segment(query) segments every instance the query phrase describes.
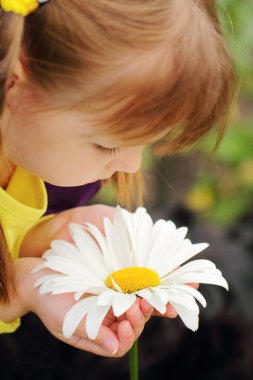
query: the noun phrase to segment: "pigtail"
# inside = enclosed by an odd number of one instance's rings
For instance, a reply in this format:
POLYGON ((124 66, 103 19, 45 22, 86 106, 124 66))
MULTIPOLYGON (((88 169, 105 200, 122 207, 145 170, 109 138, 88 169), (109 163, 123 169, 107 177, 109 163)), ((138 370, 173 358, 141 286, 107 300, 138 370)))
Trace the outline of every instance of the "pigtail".
POLYGON ((17 60, 20 48, 21 41, 24 25, 24 17, 10 13, 5 12, 0 9, 0 116, 4 107, 6 88, 6 83, 9 78, 17 60))
POLYGON ((122 172, 118 172, 113 176, 113 180, 116 184, 117 196, 117 203, 127 208, 127 209, 134 210, 135 208, 143 205, 143 177, 142 170, 140 170, 133 174, 129 174, 122 172))
MULTIPOLYGON (((7 81, 10 77, 18 57, 24 25, 24 18, 15 14, 3 12, 0 8, 0 121, 6 99, 6 89, 7 81)), ((15 279, 13 262, 9 253, 2 229, 0 226, 0 300, 3 302, 9 302, 9 292, 15 289, 15 279)), ((9 178, 13 169, 9 163, 4 158, 1 149, 1 134, 0 136, 0 159, 1 163, 0 172, 0 184, 2 185, 7 182, 7 178, 9 178)))
POLYGON ((0 227, 0 301, 6 303, 10 301, 10 296, 9 298, 10 292, 16 291, 15 290, 15 274, 13 262, 9 253, 5 238, 1 226, 0 227))

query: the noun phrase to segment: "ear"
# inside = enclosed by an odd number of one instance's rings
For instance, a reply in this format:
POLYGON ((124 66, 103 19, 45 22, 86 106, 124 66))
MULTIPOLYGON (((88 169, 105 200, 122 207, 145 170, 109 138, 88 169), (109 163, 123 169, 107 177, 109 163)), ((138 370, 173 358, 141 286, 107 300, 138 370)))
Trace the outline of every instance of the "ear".
POLYGON ((7 81, 6 86, 7 92, 14 87, 17 82, 22 83, 26 82, 27 78, 23 65, 20 59, 19 58, 10 77, 7 81))

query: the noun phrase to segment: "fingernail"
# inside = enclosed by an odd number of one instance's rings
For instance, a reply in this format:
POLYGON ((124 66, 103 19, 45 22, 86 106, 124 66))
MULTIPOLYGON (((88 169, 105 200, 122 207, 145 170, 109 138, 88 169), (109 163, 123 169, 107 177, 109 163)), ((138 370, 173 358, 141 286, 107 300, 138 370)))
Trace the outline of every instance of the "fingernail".
POLYGON ((130 338, 133 334, 133 330, 131 325, 129 321, 125 321, 123 327, 125 331, 124 330, 125 334, 127 334, 130 338))
POLYGON ((149 309, 151 310, 148 310, 145 316, 148 320, 152 315, 153 313, 153 309, 149 309))
POLYGON ((141 320, 143 316, 143 315, 138 305, 136 304, 134 305, 133 306, 133 311, 137 320, 141 320))
POLYGON ((104 342, 103 343, 103 348, 108 352, 111 354, 115 354, 116 353, 118 349, 116 345, 115 344, 114 340, 110 339, 111 338, 106 338, 104 342))

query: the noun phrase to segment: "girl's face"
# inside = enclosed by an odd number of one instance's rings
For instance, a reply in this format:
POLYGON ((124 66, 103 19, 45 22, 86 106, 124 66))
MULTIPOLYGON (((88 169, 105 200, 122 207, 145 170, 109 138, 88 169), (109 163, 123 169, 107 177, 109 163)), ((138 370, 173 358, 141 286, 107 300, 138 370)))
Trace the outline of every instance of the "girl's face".
POLYGON ((7 157, 14 163, 51 184, 61 186, 77 186, 108 178, 118 171, 129 173, 137 172, 141 165, 143 146, 121 146, 119 142, 107 137, 94 137, 94 129, 84 121, 85 115, 80 112, 68 111, 61 112, 51 111, 35 112, 28 99, 13 108, 7 104, 3 119, 2 137, 3 149, 7 157))

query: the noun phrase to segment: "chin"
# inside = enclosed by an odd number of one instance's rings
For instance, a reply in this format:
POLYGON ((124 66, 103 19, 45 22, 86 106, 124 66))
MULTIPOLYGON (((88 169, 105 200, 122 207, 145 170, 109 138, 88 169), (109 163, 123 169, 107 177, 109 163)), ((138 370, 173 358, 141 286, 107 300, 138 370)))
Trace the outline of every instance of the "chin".
POLYGON ((112 173, 112 174, 108 176, 108 175, 102 178, 97 179, 100 180, 102 181, 105 180, 109 180, 111 177, 112 179, 112 177, 115 173, 116 172, 112 173))
POLYGON ((79 181, 72 181, 66 180, 68 181, 58 180, 60 181, 48 179, 43 179, 45 182, 51 185, 61 187, 74 187, 83 186, 87 184, 95 182, 97 180, 91 181, 87 180, 79 181))

